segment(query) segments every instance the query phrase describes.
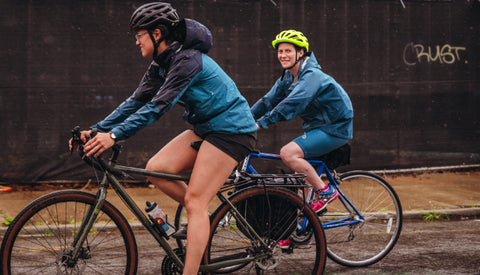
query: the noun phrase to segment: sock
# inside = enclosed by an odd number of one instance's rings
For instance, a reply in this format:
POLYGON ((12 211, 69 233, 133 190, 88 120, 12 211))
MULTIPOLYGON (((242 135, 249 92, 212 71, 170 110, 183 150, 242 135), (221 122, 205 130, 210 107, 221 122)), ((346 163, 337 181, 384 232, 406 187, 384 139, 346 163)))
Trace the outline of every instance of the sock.
POLYGON ((325 187, 321 190, 320 191, 324 193, 328 193, 327 194, 331 192, 331 190, 330 185, 326 185, 326 187, 325 187))

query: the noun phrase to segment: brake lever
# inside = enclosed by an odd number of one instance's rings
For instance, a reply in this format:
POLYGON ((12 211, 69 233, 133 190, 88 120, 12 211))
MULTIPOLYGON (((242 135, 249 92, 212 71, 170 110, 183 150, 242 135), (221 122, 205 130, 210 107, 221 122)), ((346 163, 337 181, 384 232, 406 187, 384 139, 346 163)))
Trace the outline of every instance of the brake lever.
POLYGON ((70 152, 70 154, 71 156, 74 150, 77 145, 81 145, 82 143, 81 139, 81 135, 80 126, 75 126, 73 130, 71 131, 72 133, 72 146, 70 152))
MULTIPOLYGON (((81 139, 81 130, 80 126, 75 126, 73 130, 72 131, 72 149, 70 150, 71 156, 73 152, 73 151, 76 146, 76 145, 80 146, 80 150, 84 151, 83 150, 82 146, 83 148, 84 143, 81 139)), ((93 127, 90 133, 90 139, 96 136, 99 131, 98 129, 94 128, 93 127)))

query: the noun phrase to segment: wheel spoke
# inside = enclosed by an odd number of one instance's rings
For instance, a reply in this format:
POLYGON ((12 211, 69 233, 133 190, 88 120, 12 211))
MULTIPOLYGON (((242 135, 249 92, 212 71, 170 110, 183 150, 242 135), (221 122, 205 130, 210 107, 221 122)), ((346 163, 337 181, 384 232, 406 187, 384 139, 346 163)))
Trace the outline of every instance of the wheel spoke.
POLYGON ((330 203, 327 207, 327 213, 320 217, 324 224, 328 223, 329 227, 325 232, 327 240, 327 251, 330 258, 339 263, 348 266, 364 266, 372 264, 380 260, 388 254, 395 244, 400 234, 402 223, 402 212, 400 202, 392 187, 384 180, 376 175, 365 172, 354 171, 341 175, 340 189, 344 196, 330 203), (358 215, 349 213, 341 202, 349 200, 364 219, 359 219, 358 215), (359 223, 335 227, 330 225, 342 220, 346 222, 358 221, 359 223))

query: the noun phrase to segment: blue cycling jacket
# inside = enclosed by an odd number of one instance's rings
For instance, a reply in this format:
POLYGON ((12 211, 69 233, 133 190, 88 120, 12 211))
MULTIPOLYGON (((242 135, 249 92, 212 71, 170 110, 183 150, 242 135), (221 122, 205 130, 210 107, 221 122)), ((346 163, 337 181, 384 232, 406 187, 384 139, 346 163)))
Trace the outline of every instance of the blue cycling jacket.
POLYGON ((206 54, 212 45, 212 37, 210 31, 200 23, 190 19, 185 19, 186 38, 182 44, 176 42, 154 59, 134 93, 106 118, 92 127, 104 131, 111 131, 117 136, 117 140, 125 139, 133 135, 138 131, 157 120, 177 102, 185 107, 184 119, 193 125, 196 134, 203 135, 213 132, 217 133, 234 134, 255 132, 257 128, 246 99, 241 95, 232 79, 206 54))
POLYGON ((293 76, 289 70, 285 71, 284 77, 278 79, 270 91, 250 109, 258 125, 262 128, 266 128, 271 124, 281 121, 286 121, 295 118, 298 114, 303 120, 303 128, 306 133, 314 129, 320 129, 333 136, 341 138, 350 139, 353 137, 353 108, 349 97, 342 87, 330 76, 323 72, 313 53, 309 53, 309 55, 301 62, 299 71, 296 79, 294 80, 293 76))

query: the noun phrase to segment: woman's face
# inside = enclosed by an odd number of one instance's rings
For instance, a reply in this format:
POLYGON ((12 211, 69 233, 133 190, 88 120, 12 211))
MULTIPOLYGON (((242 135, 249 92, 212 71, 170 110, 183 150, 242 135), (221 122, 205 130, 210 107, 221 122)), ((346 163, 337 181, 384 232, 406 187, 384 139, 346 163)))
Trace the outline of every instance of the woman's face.
MULTIPOLYGON (((154 46, 150 37, 147 30, 138 30, 135 35, 136 41, 136 45, 139 46, 143 57, 152 57, 153 55, 154 50, 154 46)), ((154 33, 154 38, 155 36, 155 31, 154 33)))
POLYGON ((278 59, 281 64, 283 69, 286 69, 291 67, 295 64, 296 60, 296 59, 301 57, 300 54, 296 54, 296 49, 293 44, 287 43, 280 43, 277 48, 277 55, 278 59))

